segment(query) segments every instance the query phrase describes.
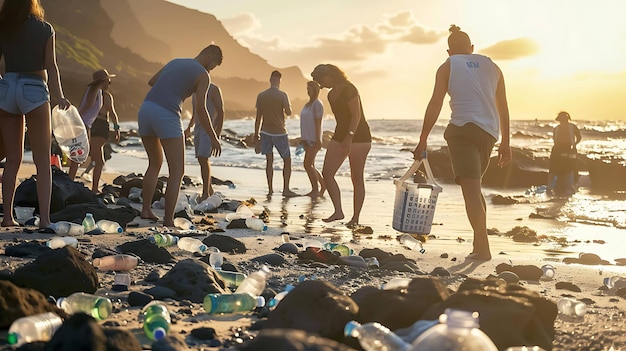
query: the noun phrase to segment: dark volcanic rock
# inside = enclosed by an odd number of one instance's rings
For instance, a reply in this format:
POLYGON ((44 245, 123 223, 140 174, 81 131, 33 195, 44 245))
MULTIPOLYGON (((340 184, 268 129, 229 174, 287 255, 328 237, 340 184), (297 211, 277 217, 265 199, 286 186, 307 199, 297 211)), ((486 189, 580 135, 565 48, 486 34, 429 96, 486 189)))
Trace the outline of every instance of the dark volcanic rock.
POLYGON ((8 281, 0 280, 0 329, 8 328, 12 322, 19 318, 36 314, 48 312, 52 312, 59 313, 59 311, 53 304, 52 305, 42 293, 36 290, 28 288, 21 288, 8 281))
POLYGON ((223 279, 207 264, 201 261, 193 259, 187 259, 177 263, 171 270, 158 280, 157 284, 168 288, 176 292, 176 299, 187 299, 196 303, 202 303, 205 296, 211 293, 227 293, 223 279))

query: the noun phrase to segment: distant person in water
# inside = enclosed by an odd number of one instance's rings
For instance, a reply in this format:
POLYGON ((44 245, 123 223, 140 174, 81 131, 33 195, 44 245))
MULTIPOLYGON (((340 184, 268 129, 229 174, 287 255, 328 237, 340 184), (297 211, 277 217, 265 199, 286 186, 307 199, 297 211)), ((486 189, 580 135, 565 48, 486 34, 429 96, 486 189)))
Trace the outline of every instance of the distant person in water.
POLYGON ((138 131, 148 156, 149 163, 143 179, 142 190, 142 205, 141 218, 155 220, 159 219, 152 210, 151 206, 159 174, 163 161, 163 153, 166 157, 169 173, 165 197, 165 212, 162 224, 167 227, 174 227, 174 212, 180 190, 184 169, 185 151, 183 128, 181 118, 182 104, 184 100, 195 93, 196 97, 194 108, 197 112, 197 123, 206 131, 210 138, 212 147, 211 156, 217 156, 221 155, 221 146, 206 107, 206 100, 210 84, 210 78, 209 71, 222 63, 222 52, 219 46, 211 45, 202 50, 195 58, 178 58, 169 62, 151 78, 148 84, 152 87, 148 93, 138 113, 138 131))
POLYGON ((306 172, 311 183, 312 191, 305 195, 312 197, 317 197, 322 196, 325 191, 325 184, 322 176, 315 166, 315 159, 318 152, 322 146, 322 124, 324 112, 324 108, 322 103, 319 99, 320 87, 318 83, 310 80, 307 84, 307 93, 309 97, 309 101, 303 106, 300 116, 301 142, 303 145, 305 153, 303 164, 306 172))
POLYGON ((285 125, 285 118, 292 114, 291 106, 287 93, 280 90, 280 84, 282 76, 279 71, 273 71, 270 76, 270 88, 258 94, 256 102, 256 116, 254 133, 255 147, 255 151, 266 156, 266 175, 268 186, 268 197, 271 197, 273 193, 273 162, 274 160, 273 149, 275 147, 283 160, 283 188, 282 192, 283 196, 288 197, 299 196, 290 189, 291 168, 292 164, 290 149, 287 131, 285 125))
MULTIPOLYGON (((197 200, 198 204, 214 193, 211 181, 210 157, 212 150, 212 140, 203 128, 194 128, 198 113, 194 108, 194 112, 187 128, 185 131, 185 137, 191 133, 191 128, 193 128, 194 140, 195 154, 200 166, 203 185, 202 186, 202 195, 197 200)), ((221 134, 224 118, 224 107, 222 95, 220 88, 211 82, 206 100, 206 107, 211 119, 212 125, 218 138, 221 134)), ((192 97, 193 104, 195 107, 195 101, 196 97, 194 93, 192 97)))
POLYGON ((487 232, 486 213, 486 204, 482 191, 482 177, 488 167, 492 150, 500 134, 502 138, 498 150, 498 166, 505 167, 511 160, 509 114, 503 75, 498 66, 488 57, 472 53, 474 48, 468 35, 457 26, 451 25, 448 40, 448 53, 450 57, 438 68, 434 89, 426 110, 419 142, 414 151, 414 159, 421 159, 427 148, 427 139, 440 114, 445 94, 450 95, 451 118, 443 136, 447 142, 456 183, 461 186, 466 212, 474 233, 473 251, 467 258, 479 260, 491 260, 491 256, 487 232))
POLYGON ((554 144, 550 156, 550 163, 548 185, 548 192, 552 194, 559 195, 569 196, 576 192, 575 186, 577 179, 576 160, 577 162, 577 151, 576 147, 582 138, 580 131, 576 125, 570 122, 571 118, 569 113, 563 111, 558 114, 556 119, 560 123, 553 129, 553 136, 554 144))
POLYGON ((3 92, 0 97, 0 131, 3 151, 6 157, 2 180, 3 216, 1 225, 5 227, 19 225, 14 219, 13 211, 17 174, 21 164, 24 151, 25 121, 27 126, 34 163, 36 167, 36 185, 40 228, 46 228, 50 223, 50 207, 52 188, 51 157, 51 112, 50 95, 60 109, 68 109, 71 103, 64 97, 56 60, 55 43, 55 32, 52 26, 44 20, 44 12, 39 0, 4 0, 0 9, 0 56, 4 62, 4 74, 0 79, 3 92))
POLYGON ((313 80, 320 84, 321 88, 331 88, 327 97, 336 120, 336 127, 332 138, 327 147, 323 166, 322 175, 334 208, 334 212, 322 221, 329 222, 344 219, 344 213, 342 209, 341 194, 339 186, 335 178, 336 173, 345 160, 349 158, 350 172, 354 190, 353 207, 353 217, 345 224, 349 227, 357 226, 365 197, 364 169, 368 154, 371 148, 371 138, 370 129, 365 117, 358 90, 348 79, 347 75, 337 66, 330 64, 321 64, 316 66, 311 74, 313 80))
MULTIPOLYGON (((93 72, 92 81, 88 84, 78 109, 82 119, 88 132, 90 147, 90 162, 94 162, 95 166, 92 179, 92 192, 99 193, 99 181, 101 176, 105 161, 103 148, 109 137, 109 116, 113 119, 116 136, 116 141, 119 141, 120 136, 117 112, 115 110, 113 97, 109 90, 111 83, 111 78, 115 77, 115 74, 111 74, 105 69, 93 72)), ((74 179, 77 173, 79 164, 71 160, 69 172, 70 179, 74 179)))

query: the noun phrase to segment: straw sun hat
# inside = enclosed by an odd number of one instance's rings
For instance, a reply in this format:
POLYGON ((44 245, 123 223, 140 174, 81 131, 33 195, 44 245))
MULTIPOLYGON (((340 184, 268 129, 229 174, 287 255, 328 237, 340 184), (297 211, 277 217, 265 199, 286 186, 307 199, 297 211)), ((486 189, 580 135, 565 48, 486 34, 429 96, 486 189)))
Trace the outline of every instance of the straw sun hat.
POLYGON ((111 78, 117 76, 114 74, 109 74, 109 73, 106 69, 102 69, 97 71, 93 73, 93 80, 87 85, 92 85, 97 83, 103 80, 111 78))

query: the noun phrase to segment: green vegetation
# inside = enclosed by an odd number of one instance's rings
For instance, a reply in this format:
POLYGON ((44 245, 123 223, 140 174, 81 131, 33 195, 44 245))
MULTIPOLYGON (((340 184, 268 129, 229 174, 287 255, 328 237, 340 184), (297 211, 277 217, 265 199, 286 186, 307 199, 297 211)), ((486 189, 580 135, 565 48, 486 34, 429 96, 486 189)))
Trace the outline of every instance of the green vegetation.
POLYGON ((92 70, 98 70, 101 66, 99 59, 103 57, 103 52, 96 47, 88 40, 77 37, 64 28, 57 25, 55 25, 56 37, 56 46, 57 56, 62 56, 92 70))

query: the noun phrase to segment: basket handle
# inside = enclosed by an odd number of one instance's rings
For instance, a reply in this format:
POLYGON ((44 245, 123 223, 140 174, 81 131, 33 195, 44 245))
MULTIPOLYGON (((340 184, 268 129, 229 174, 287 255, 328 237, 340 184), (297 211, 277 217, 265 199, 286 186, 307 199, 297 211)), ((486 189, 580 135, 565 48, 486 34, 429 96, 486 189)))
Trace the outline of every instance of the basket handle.
POLYGON ((415 160, 407 172, 399 179, 395 181, 396 187, 400 187, 406 180, 418 171, 420 167, 423 163, 426 174, 426 182, 439 186, 435 179, 431 168, 428 160, 424 152, 424 157, 419 160, 415 160))

